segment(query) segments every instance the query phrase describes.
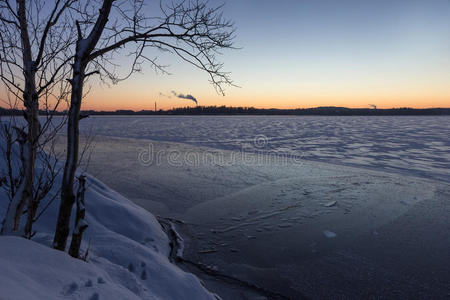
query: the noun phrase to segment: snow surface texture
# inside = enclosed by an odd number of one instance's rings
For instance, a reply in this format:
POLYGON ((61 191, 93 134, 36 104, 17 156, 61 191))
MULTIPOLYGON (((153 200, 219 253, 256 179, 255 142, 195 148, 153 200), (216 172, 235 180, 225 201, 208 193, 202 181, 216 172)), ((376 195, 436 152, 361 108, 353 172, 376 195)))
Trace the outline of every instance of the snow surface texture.
MULTIPOLYGON (((94 178, 87 176, 86 207, 86 219, 89 225, 85 233, 83 244, 85 250, 90 240, 88 262, 71 258, 68 254, 50 248, 55 228, 58 202, 54 202, 38 221, 34 228, 37 232, 32 241, 17 237, 0 236, 0 299, 90 299, 94 300, 103 299, 215 299, 214 295, 208 292, 194 275, 185 272, 169 262, 168 257, 170 249, 168 239, 153 215, 110 189, 94 178)), ((8 203, 6 196, 2 193, 0 197, 0 218, 4 216, 8 203)), ((59 186, 61 177, 57 179, 56 186, 59 186)))
POLYGON ((343 164, 417 176, 449 182, 450 175, 450 116, 379 116, 331 117, 309 116, 148 116, 137 117, 109 116, 95 116, 82 121, 81 128, 85 133, 92 132, 98 135, 180 142, 198 146, 206 146, 220 149, 271 152, 295 155, 308 160, 316 160, 339 164, 343 164), (261 134, 267 138, 255 144, 255 138, 261 134))

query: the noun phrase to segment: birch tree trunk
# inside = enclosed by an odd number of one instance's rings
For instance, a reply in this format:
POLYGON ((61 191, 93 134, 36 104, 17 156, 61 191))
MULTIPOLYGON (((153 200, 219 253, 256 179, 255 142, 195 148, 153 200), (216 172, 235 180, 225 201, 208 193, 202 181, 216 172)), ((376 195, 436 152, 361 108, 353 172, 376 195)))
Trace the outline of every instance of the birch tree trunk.
POLYGON ((30 71, 30 89, 29 91, 31 95, 27 95, 28 99, 26 102, 28 128, 27 139, 25 157, 26 161, 25 166, 25 186, 22 196, 22 204, 21 209, 16 211, 15 226, 15 230, 18 230, 18 228, 21 217, 23 206, 27 203, 27 222, 24 231, 25 238, 30 238, 32 233, 32 226, 34 217, 37 209, 33 194, 35 172, 36 152, 40 130, 39 113, 39 105, 34 80, 35 76, 34 71, 30 71))
MULTIPOLYGON (((38 94, 36 89, 35 80, 36 73, 34 63, 32 57, 32 52, 28 29, 28 23, 26 15, 26 5, 25 0, 17 0, 17 13, 20 29, 24 75, 24 84, 23 101, 25 108, 25 117, 27 124, 27 138, 24 147, 24 156, 21 163, 24 171, 24 179, 11 204, 6 216, 11 216, 5 220, 3 234, 7 234, 18 233, 20 229, 20 221, 26 203, 29 207, 33 207, 33 187, 35 171, 36 151, 36 146, 40 131, 38 94)), ((25 229, 25 236, 30 238, 31 230, 31 226, 25 229)), ((28 210, 30 219, 35 217, 31 214, 33 210, 28 210)))
POLYGON ((82 55, 80 49, 81 40, 77 44, 77 52, 73 66, 73 77, 71 81, 72 85, 71 99, 70 108, 68 113, 67 130, 67 134, 66 159, 61 190, 61 198, 55 234, 53 244, 54 248, 63 251, 65 250, 68 236, 70 231, 70 223, 72 208, 75 200, 74 189, 74 180, 78 162, 79 148, 79 117, 83 92, 83 85, 85 74, 85 66, 82 61, 82 55))
POLYGON ((80 248, 82 240, 83 233, 88 226, 87 222, 85 220, 85 202, 84 197, 86 189, 85 185, 86 181, 85 176, 81 176, 77 178, 79 183, 78 186, 78 191, 76 197, 76 215, 74 229, 70 246, 69 251, 69 255, 75 258, 80 258, 80 248))
POLYGON ((74 189, 74 180, 79 158, 79 130, 80 110, 82 102, 84 81, 86 76, 86 67, 90 60, 89 56, 97 44, 101 36, 107 22, 114 0, 103 0, 102 6, 95 24, 87 37, 83 38, 79 23, 76 22, 78 33, 78 38, 76 48, 75 60, 72 66, 73 71, 71 81, 72 89, 67 127, 67 145, 66 160, 61 190, 61 199, 53 244, 53 248, 63 251, 65 250, 68 236, 70 231, 70 221, 73 205, 75 200, 74 189))
MULTIPOLYGON (((17 232, 23 208, 27 203, 28 207, 28 218, 34 218, 32 213, 33 201, 33 187, 35 171, 36 151, 36 146, 40 131, 39 112, 39 102, 35 82, 35 66, 32 57, 32 53, 28 30, 28 23, 26 15, 26 5, 25 0, 21 0, 16 2, 18 3, 18 12, 21 35, 23 58, 23 63, 25 70, 25 77, 24 104, 26 108, 26 117, 28 125, 27 140, 25 144, 25 184, 21 199, 20 208, 16 211, 15 228, 17 232)), ((29 238, 31 234, 31 225, 25 228, 25 236, 29 238)))

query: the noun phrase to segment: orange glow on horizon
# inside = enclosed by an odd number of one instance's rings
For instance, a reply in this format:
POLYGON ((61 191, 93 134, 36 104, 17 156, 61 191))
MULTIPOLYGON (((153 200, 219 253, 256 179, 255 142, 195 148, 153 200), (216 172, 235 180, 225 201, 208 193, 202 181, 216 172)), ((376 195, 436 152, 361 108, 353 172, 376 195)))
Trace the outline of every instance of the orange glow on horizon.
POLYGON ((398 108, 402 107, 421 108, 450 108, 450 85, 445 84, 445 76, 440 80, 425 80, 421 78, 414 78, 394 81, 384 80, 374 77, 372 82, 365 80, 361 82, 357 79, 342 81, 335 77, 321 80, 294 80, 290 82, 278 81, 273 80, 271 85, 267 82, 259 83, 247 78, 237 78, 236 82, 243 83, 241 88, 230 87, 225 92, 225 96, 218 95, 211 86, 201 78, 193 80, 176 77, 154 76, 147 74, 107 88, 103 86, 93 88, 91 93, 85 99, 82 109, 111 111, 118 110, 154 110, 156 100, 158 110, 164 110, 195 105, 192 101, 175 97, 171 92, 171 87, 179 87, 176 92, 186 94, 191 94, 196 97, 200 106, 220 106, 291 109, 300 108, 309 108, 323 106, 333 106, 353 108, 370 108, 370 104, 374 104, 379 108, 398 108))
MULTIPOLYGON (((375 104, 377 108, 384 109, 405 107, 418 109, 427 108, 446 108, 450 107, 450 97, 437 99, 434 96, 431 100, 424 98, 413 99, 409 98, 405 99, 382 97, 378 98, 374 97, 359 99, 358 101, 344 100, 334 100, 322 99, 318 97, 300 97, 296 99, 288 99, 284 98, 282 101, 273 99, 253 100, 230 99, 226 97, 220 101, 214 100, 205 100, 199 99, 199 106, 216 106, 239 107, 252 107, 266 109, 272 108, 281 109, 312 108, 326 106, 331 106, 353 108, 371 108, 370 104, 375 104)), ((111 111, 120 110, 132 110, 136 111, 145 110, 154 110, 155 104, 155 100, 143 100, 127 101, 126 104, 119 100, 112 102, 110 97, 108 100, 92 99, 87 99, 83 106, 83 110, 111 111)), ((156 101, 157 106, 157 110, 165 110, 183 107, 193 107, 196 105, 188 101, 178 101, 179 103, 168 102, 160 99, 156 101)))

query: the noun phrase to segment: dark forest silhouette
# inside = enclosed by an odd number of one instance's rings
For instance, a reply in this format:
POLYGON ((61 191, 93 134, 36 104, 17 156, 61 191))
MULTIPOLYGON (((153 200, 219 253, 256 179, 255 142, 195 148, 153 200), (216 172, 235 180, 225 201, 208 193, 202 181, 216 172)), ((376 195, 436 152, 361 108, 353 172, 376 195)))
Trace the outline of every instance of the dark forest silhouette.
MULTIPOLYGON (((130 110, 103 111, 85 110, 80 113, 84 116, 95 115, 313 115, 336 116, 377 116, 400 115, 450 115, 450 108, 428 108, 424 109, 404 108, 379 109, 359 108, 331 107, 321 107, 301 109, 278 109, 274 108, 266 109, 250 107, 205 106, 198 106, 194 107, 183 107, 166 110, 142 110, 138 111, 130 110)), ((0 115, 20 115, 24 113, 21 110, 15 109, 5 109, 0 107, 0 115)), ((65 115, 65 112, 55 112, 56 115, 65 115)), ((43 111, 39 114, 46 115, 47 111, 43 111)))

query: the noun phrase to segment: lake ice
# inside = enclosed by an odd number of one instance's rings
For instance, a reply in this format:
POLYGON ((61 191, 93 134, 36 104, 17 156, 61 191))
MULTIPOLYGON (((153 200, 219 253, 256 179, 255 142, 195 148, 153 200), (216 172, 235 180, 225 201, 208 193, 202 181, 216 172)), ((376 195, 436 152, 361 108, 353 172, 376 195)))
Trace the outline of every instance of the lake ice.
POLYGON ((180 142, 193 145, 240 151, 271 153, 286 155, 293 155, 309 160, 316 160, 339 164, 357 166, 424 177, 448 182, 450 178, 450 116, 357 116, 351 117, 293 116, 124 116, 95 116, 81 121, 81 132, 108 136, 180 142))

